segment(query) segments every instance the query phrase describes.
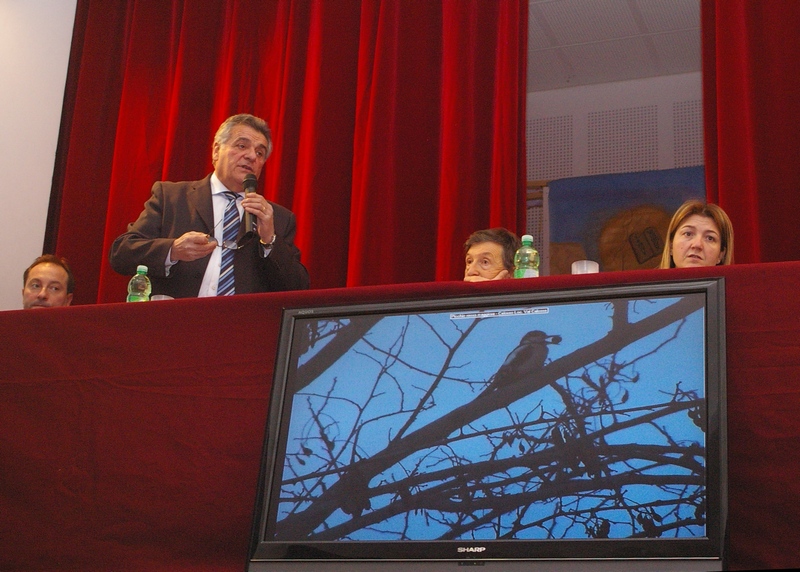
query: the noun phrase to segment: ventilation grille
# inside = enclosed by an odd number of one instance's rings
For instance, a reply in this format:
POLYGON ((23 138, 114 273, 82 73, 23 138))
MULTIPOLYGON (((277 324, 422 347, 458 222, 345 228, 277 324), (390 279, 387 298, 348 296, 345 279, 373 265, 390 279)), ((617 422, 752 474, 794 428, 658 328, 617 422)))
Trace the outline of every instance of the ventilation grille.
POLYGON ((674 154, 674 166, 677 168, 704 165, 702 102, 700 99, 691 101, 677 102, 673 103, 674 154))
POLYGON ((658 105, 628 108, 588 113, 588 174, 599 174, 653 170, 658 169, 658 105))
POLYGON ((526 122, 526 168, 528 180, 550 180, 572 176, 573 168, 573 119, 571 115, 536 119, 531 119, 526 122))

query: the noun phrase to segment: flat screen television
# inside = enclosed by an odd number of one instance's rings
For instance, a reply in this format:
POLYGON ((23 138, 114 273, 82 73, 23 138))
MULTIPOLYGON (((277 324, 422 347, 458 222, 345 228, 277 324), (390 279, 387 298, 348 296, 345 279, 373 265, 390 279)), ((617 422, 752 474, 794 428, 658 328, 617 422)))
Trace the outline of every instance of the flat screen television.
POLYGON ((722 570, 726 515, 726 443, 724 278, 706 279, 340 306, 284 309, 248 566, 249 571, 377 570, 456 571, 460 565, 490 570, 722 570))

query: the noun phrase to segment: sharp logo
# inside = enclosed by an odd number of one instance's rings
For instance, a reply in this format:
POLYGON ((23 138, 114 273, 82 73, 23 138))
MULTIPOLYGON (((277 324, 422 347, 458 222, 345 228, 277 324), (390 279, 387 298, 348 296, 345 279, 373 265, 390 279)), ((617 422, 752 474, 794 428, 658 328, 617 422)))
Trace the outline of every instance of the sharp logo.
POLYGON ((466 547, 462 546, 457 548, 457 553, 481 553, 486 550, 486 546, 472 546, 466 547))

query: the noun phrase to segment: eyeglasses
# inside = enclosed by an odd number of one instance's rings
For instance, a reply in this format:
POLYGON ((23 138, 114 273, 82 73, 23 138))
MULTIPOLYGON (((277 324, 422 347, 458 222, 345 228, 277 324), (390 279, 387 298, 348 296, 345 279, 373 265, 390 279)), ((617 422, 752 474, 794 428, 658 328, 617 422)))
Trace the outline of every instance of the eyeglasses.
MULTIPOLYGON (((228 250, 237 250, 242 248, 248 245, 253 239, 257 234, 253 232, 249 232, 244 235, 238 241, 228 240, 224 240, 221 244, 217 243, 217 247, 228 250)), ((215 237, 209 235, 208 242, 217 242, 215 237)))

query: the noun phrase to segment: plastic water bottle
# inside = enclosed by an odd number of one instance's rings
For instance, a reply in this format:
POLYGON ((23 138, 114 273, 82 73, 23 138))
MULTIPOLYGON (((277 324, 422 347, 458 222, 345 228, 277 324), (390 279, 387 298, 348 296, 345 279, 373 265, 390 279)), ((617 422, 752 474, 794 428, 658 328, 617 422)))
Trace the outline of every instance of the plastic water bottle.
POLYGON ((149 301, 152 287, 150 279, 147 275, 148 267, 144 265, 138 265, 136 274, 130 279, 128 286, 128 291, 127 302, 142 302, 149 301))
POLYGON ((526 234, 521 237, 522 246, 516 252, 514 258, 514 278, 526 278, 539 276, 539 253, 532 247, 533 240, 532 236, 526 234))

